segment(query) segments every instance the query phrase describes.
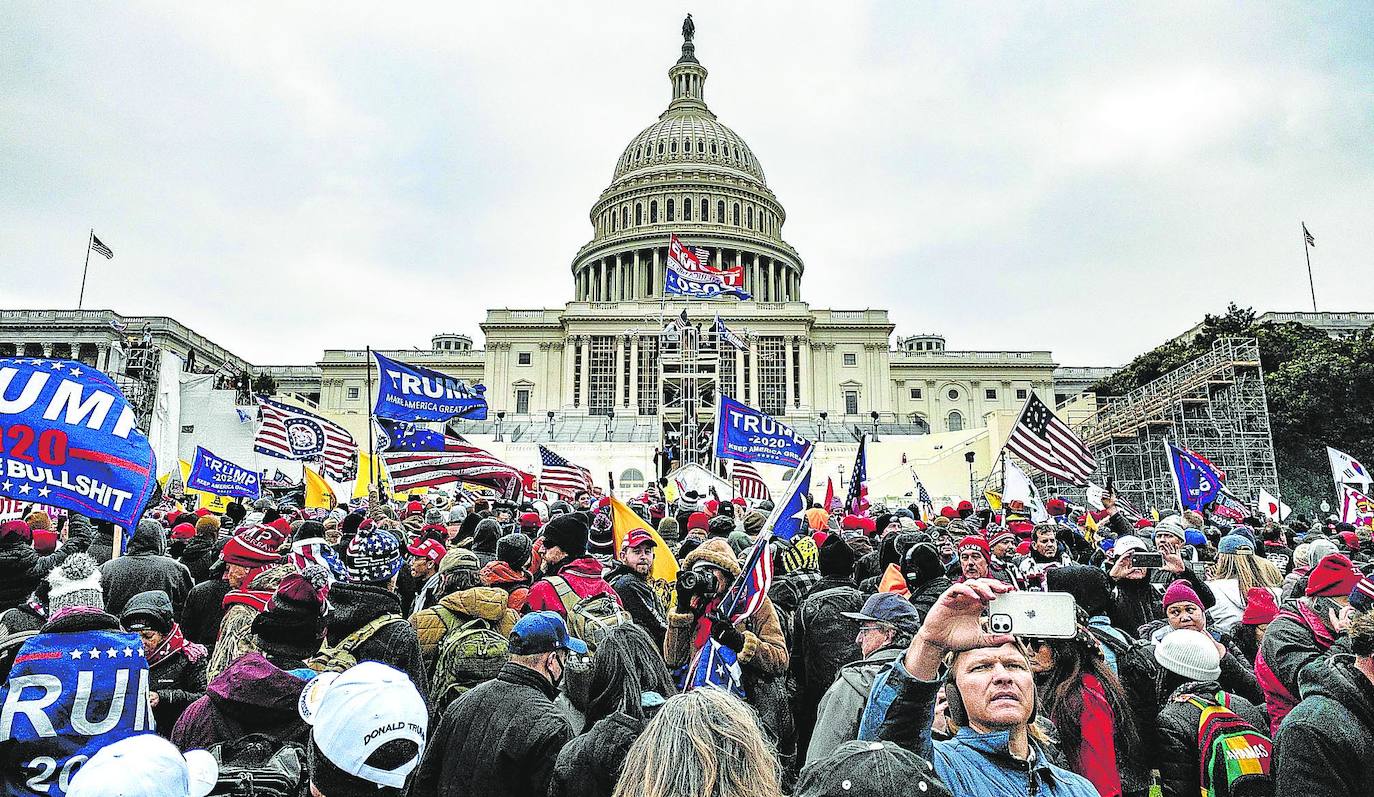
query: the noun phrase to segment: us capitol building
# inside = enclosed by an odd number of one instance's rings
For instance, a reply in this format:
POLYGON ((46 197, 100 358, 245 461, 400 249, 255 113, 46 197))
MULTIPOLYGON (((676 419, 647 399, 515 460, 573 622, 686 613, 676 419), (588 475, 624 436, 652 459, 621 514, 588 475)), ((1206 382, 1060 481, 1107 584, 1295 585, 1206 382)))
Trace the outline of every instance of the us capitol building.
MULTIPOLYGON (((819 309, 803 300, 804 257, 783 238, 787 211, 768 185, 761 160, 740 135, 717 119, 706 102, 707 69, 696 57, 690 18, 684 25, 681 55, 668 71, 670 101, 658 119, 631 138, 590 210, 591 238, 571 258, 572 300, 559 308, 489 309, 481 326, 482 346, 467 334, 435 334, 428 349, 383 353, 484 385, 491 412, 486 422, 464 422, 456 429, 521 468, 538 472, 537 442, 592 470, 599 484, 611 478, 630 490, 663 468, 666 451, 674 464, 697 462, 711 467, 708 435, 718 391, 779 417, 822 445, 815 478, 845 478, 860 434, 870 435, 870 475, 890 481, 876 492, 897 496, 911 490, 913 466, 935 496, 967 494, 970 475, 982 478, 1029 390, 1050 401, 1071 396, 1111 369, 1059 369, 1048 351, 957 351, 938 333, 897 336, 886 309, 819 309), (703 253, 715 268, 741 267, 748 300, 691 301, 662 296, 670 234, 703 253), (748 343, 743 349, 717 339, 711 328, 717 315, 748 343)), ((116 371, 127 368, 129 335, 139 333, 162 357, 140 374, 181 385, 150 384, 147 405, 162 463, 174 447, 184 460, 199 442, 226 457, 268 469, 286 464, 251 453, 252 425, 235 420, 224 375, 244 371, 271 376, 276 394, 344 423, 366 447, 369 361, 364 350, 326 349, 316 365, 254 366, 169 318, 122 317, 110 311, 0 310, 0 354, 71 356, 116 371), (154 403, 176 391, 176 412, 154 403)))

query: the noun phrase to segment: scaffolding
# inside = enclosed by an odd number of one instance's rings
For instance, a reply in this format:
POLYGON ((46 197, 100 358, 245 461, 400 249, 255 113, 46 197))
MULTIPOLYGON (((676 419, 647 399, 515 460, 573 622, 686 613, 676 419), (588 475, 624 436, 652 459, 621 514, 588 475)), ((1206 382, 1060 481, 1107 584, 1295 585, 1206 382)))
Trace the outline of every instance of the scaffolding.
POLYGON ((160 372, 161 350, 152 343, 150 337, 146 334, 141 338, 131 337, 127 340, 126 357, 122 368, 110 374, 113 380, 123 393, 128 404, 136 416, 138 428, 146 434, 149 432, 152 415, 156 406, 158 381, 160 372))
POLYGON ((663 450, 670 453, 674 466, 696 464, 712 471, 714 461, 713 432, 716 409, 716 396, 720 359, 719 355, 720 343, 714 331, 703 331, 699 325, 674 321, 666 325, 660 337, 659 356, 663 450))
POLYGON ((1226 476, 1226 488, 1231 494, 1255 506, 1260 488, 1278 495, 1277 470, 1258 343, 1255 338, 1223 338, 1216 341, 1209 352, 1127 394, 1104 400, 1076 430, 1097 458, 1099 478, 1112 477, 1116 490, 1143 510, 1147 507, 1167 508, 1177 506, 1176 492, 1167 458, 1165 440, 1204 456, 1226 476))

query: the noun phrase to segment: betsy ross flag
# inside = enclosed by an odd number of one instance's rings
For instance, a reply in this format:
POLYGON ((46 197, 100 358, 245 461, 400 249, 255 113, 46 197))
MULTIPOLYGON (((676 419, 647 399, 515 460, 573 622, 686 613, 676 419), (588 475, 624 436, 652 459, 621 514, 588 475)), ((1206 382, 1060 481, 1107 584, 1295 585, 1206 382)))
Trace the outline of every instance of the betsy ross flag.
POLYGON ((355 478, 358 446, 349 432, 341 426, 303 409, 260 397, 258 401, 262 423, 253 441, 255 452, 283 459, 302 461, 319 461, 324 472, 337 481, 346 481, 355 478))
POLYGON ((105 244, 97 237, 92 233, 90 241, 90 247, 91 251, 103 256, 107 259, 112 259, 113 255, 112 249, 105 244))
POLYGON ((575 497, 578 492, 592 490, 592 477, 590 471, 571 462, 540 444, 539 449, 541 462, 540 483, 544 490, 569 498, 575 497))
POLYGON ((1098 467, 1095 458, 1085 444, 1032 391, 1005 445, 1006 450, 1018 456, 1027 463, 1056 478, 1077 485, 1086 484, 1088 475, 1098 467))
POLYGON ((763 500, 771 498, 768 487, 755 467, 745 462, 735 462, 732 467, 732 485, 737 496, 750 500, 763 500))
POLYGON ((870 505, 868 498, 868 481, 866 463, 866 435, 860 442, 851 474, 851 482, 846 504, 846 508, 850 513, 858 515, 863 514, 870 505))
POLYGON ((453 435, 437 432, 413 423, 376 419, 384 434, 385 448, 380 457, 387 470, 394 492, 461 482, 489 487, 508 497, 518 496, 523 481, 521 472, 493 455, 453 435))

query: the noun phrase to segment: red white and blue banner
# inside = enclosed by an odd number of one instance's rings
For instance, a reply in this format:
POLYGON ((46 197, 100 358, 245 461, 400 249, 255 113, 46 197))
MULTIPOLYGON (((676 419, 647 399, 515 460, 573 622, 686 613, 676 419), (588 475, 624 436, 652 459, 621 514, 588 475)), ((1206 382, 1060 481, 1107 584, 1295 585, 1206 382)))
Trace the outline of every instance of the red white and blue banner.
POLYGON ((487 403, 484 396, 485 388, 434 370, 397 361, 374 351, 380 374, 379 388, 374 413, 375 417, 407 422, 426 421, 444 421, 454 418, 470 420, 481 420, 487 417, 487 403))
POLYGON ((147 438, 137 427, 137 419, 122 392, 106 374, 76 361, 14 358, 0 358, 0 496, 63 508, 132 529, 156 487, 156 459, 147 438))
POLYGON ((741 266, 717 270, 702 262, 695 252, 683 245, 674 233, 670 239, 665 277, 664 292, 665 296, 682 296, 691 298, 712 299, 724 296, 744 300, 752 299, 751 295, 743 291, 743 270, 741 266))
POLYGON ((1223 476, 1203 457, 1187 449, 1178 447, 1166 442, 1167 455, 1182 509, 1202 510, 1217 499, 1223 487, 1223 476))
POLYGON ((716 425, 716 457, 723 459, 796 467, 802 462, 811 447, 811 442, 802 437, 790 427, 769 415, 721 393, 716 425))
POLYGON ((203 447, 197 447, 194 460, 186 482, 188 488, 222 496, 252 498, 259 497, 261 486, 261 478, 254 470, 237 465, 212 453, 203 447))

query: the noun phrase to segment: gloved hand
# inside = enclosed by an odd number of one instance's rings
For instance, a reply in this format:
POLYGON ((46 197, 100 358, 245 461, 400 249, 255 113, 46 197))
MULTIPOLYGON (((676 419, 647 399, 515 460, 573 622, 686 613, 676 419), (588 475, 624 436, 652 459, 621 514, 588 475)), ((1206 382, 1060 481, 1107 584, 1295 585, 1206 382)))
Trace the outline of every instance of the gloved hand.
POLYGON ((685 589, 679 582, 676 586, 676 610, 683 613, 697 613, 691 603, 694 593, 685 589))
POLYGON ((708 618, 711 624, 711 637, 720 644, 738 653, 742 652, 745 645, 745 638, 742 632, 738 631, 729 620, 718 616, 713 615, 708 618))

